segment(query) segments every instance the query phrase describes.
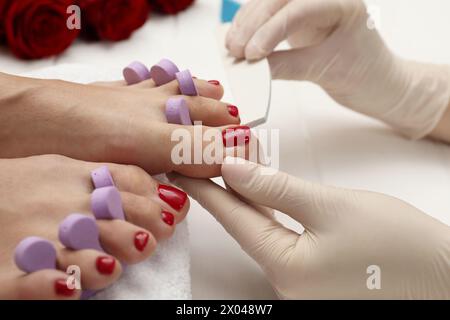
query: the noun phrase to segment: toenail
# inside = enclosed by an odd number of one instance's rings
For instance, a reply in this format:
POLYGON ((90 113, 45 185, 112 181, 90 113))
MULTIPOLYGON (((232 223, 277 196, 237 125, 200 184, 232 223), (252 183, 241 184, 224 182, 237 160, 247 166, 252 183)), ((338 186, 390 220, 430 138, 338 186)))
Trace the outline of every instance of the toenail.
POLYGON ((160 199, 167 203, 169 205, 174 209, 178 211, 182 209, 184 206, 187 200, 187 194, 184 192, 178 189, 171 186, 165 185, 159 185, 158 190, 159 195, 160 199))
POLYGON ((247 126, 238 126, 240 127, 231 128, 223 130, 222 134, 223 138, 223 142, 224 146, 228 148, 231 147, 242 146, 240 145, 248 144, 250 140, 251 132, 250 128, 247 126))
POLYGON ((99 273, 109 275, 113 273, 115 268, 115 263, 116 263, 115 259, 109 256, 101 256, 97 258, 96 263, 97 271, 98 269, 99 273))
POLYGON ((149 234, 146 232, 141 232, 143 231, 136 233, 134 240, 134 244, 137 250, 141 252, 143 252, 145 248, 147 245, 149 238, 149 234))
POLYGON ((59 295, 69 297, 73 295, 75 291, 75 288, 69 288, 68 284, 66 279, 59 279, 55 281, 55 285, 54 286, 56 294, 59 295))
POLYGON ((228 107, 228 111, 230 115, 234 117, 238 117, 239 115, 239 110, 236 106, 232 105, 229 105, 228 107))
POLYGON ((219 86, 220 84, 221 83, 217 80, 210 80, 207 82, 216 86, 219 86))
POLYGON ((162 211, 162 218, 165 223, 170 226, 172 226, 174 223, 174 215, 171 213, 166 211, 162 211))

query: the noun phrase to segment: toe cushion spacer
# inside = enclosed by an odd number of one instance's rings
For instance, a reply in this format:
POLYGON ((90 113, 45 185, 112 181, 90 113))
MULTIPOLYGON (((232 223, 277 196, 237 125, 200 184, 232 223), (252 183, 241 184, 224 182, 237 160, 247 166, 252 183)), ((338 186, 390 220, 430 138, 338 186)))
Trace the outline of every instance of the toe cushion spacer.
POLYGON ((192 125, 192 121, 190 115, 188 106, 185 99, 182 97, 176 97, 168 99, 165 112, 168 123, 174 124, 185 125, 192 125))
POLYGON ((128 85, 131 85, 136 84, 149 79, 151 78, 150 73, 150 72, 146 66, 140 62, 134 61, 136 62, 133 62, 129 65, 123 70, 123 74, 124 78, 128 85))
POLYGON ((122 205, 121 197, 117 187, 105 187, 96 189, 92 192, 91 197, 91 208, 97 220, 115 220, 113 219, 125 220, 125 216, 122 205))
POLYGON ((191 96, 197 96, 198 92, 191 74, 189 70, 183 70, 185 71, 178 72, 176 75, 177 80, 178 80, 180 91, 182 95, 191 96))
POLYGON ((150 71, 150 75, 151 77, 154 81, 157 86, 161 86, 170 82, 176 79, 176 75, 179 71, 178 67, 171 61, 167 59, 162 59, 159 63, 153 66, 150 71))
POLYGON ((59 226, 59 241, 66 247, 73 250, 94 249, 94 250, 103 251, 103 250, 99 242, 99 231, 95 219, 92 217, 76 213, 75 213, 68 216, 59 226))
POLYGON ((15 262, 18 268, 26 273, 30 273, 45 269, 56 269, 56 250, 51 242, 47 240, 37 237, 28 237, 21 241, 15 250, 15 262))
POLYGON ((103 166, 101 167, 96 169, 91 172, 91 177, 95 188, 101 188, 106 187, 115 186, 114 180, 113 179, 107 166, 103 166))

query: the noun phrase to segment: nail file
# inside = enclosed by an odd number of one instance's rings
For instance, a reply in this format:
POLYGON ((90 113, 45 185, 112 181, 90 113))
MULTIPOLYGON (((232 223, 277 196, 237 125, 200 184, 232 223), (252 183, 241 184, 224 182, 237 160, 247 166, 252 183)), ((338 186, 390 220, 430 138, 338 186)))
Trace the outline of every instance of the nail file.
POLYGON ((107 166, 103 166, 96 169, 91 172, 91 178, 95 188, 99 188, 106 187, 115 186, 113 179, 107 166))
POLYGON ((176 73, 176 77, 179 83, 179 86, 181 94, 188 96, 197 96, 198 94, 194 81, 191 74, 189 70, 186 70, 176 73))
POLYGON ((97 220, 115 220, 113 219, 125 220, 125 216, 122 205, 120 194, 117 188, 113 186, 95 189, 91 195, 91 208, 97 220))
POLYGON ((174 124, 187 125, 192 125, 192 121, 190 117, 189 108, 186 101, 183 97, 177 97, 175 98, 169 98, 166 104, 166 111, 165 109, 166 117, 168 122, 174 124))
POLYGON ((249 62, 241 60, 237 60, 229 54, 225 46, 226 37, 230 24, 222 24, 217 32, 218 47, 228 81, 228 86, 234 99, 233 102, 239 107, 242 123, 252 128, 263 124, 267 121, 269 114, 271 98, 271 86, 272 78, 269 64, 267 58, 256 62, 249 62))
POLYGON ((45 269, 56 269, 56 250, 51 242, 45 239, 37 237, 27 237, 19 243, 15 250, 15 263, 19 269, 27 273, 30 273, 45 269))
POLYGON ((149 79, 151 78, 150 73, 150 72, 146 66, 143 63, 136 61, 134 62, 133 62, 125 68, 124 67, 123 74, 124 78, 128 85, 131 85, 136 84, 149 79))
POLYGON ((154 81, 157 86, 161 86, 170 82, 176 79, 176 75, 179 71, 178 67, 171 61, 168 59, 162 59, 159 63, 153 66, 150 70, 150 75, 151 77, 154 81))

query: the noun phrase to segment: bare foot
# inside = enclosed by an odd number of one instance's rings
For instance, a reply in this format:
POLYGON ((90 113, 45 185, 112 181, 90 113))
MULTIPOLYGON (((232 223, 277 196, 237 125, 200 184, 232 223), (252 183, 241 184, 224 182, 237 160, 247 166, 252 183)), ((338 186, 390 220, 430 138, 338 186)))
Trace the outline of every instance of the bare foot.
POLYGON ((174 231, 176 224, 184 219, 189 208, 189 200, 184 192, 170 189, 156 181, 139 167, 106 163, 121 194, 126 221, 116 220, 96 220, 100 233, 100 243, 107 253, 91 250, 72 251, 63 247, 58 241, 58 226, 63 219, 73 212, 92 215, 90 200, 91 194, 94 189, 90 176, 91 171, 97 168, 102 164, 79 161, 60 156, 47 155, 20 159, 0 160, 0 221, 1 228, 0 237, 0 299, 76 299, 80 297, 79 290, 71 291, 63 286, 68 276, 65 271, 69 265, 78 265, 81 269, 81 281, 83 289, 99 290, 108 286, 118 279, 122 271, 119 261, 129 264, 137 263, 149 257, 154 251, 158 240, 170 237, 174 231), (14 249, 20 241, 29 236, 38 236, 52 241, 57 249, 57 270, 45 270, 26 275, 16 267, 13 260, 14 249), (136 235, 148 235, 148 243, 135 244, 136 235))
MULTIPOLYGON (((123 82, 83 85, 53 80, 38 80, 11 76, 0 73, 0 108, 2 115, 0 119, 0 157, 7 158, 46 154, 60 154, 73 158, 87 161, 120 163, 137 165, 152 174, 174 171, 194 177, 212 177, 220 174, 220 165, 211 165, 203 164, 195 165, 187 164, 177 165, 172 161, 171 152, 177 141, 171 141, 172 132, 179 128, 185 128, 189 134, 194 135, 194 126, 184 126, 168 124, 165 115, 165 104, 169 98, 180 94, 177 80, 156 88, 152 79, 133 86, 124 86, 123 82)), ((241 122, 236 108, 218 100, 223 96, 223 87, 214 81, 195 80, 200 96, 192 97, 185 97, 189 106, 192 121, 202 121, 204 130, 212 127, 221 134, 224 127, 236 127, 241 122)))

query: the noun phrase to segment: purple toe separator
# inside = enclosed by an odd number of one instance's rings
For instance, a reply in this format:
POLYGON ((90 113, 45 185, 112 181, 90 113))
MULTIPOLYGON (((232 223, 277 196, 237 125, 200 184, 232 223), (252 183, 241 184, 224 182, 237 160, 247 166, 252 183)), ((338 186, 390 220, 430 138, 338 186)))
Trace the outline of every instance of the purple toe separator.
POLYGON ((21 241, 15 250, 15 262, 18 268, 27 273, 30 273, 45 269, 56 269, 56 251, 53 245, 50 241, 37 237, 28 237, 21 241))
POLYGON ((186 70, 179 72, 175 75, 179 83, 179 87, 181 92, 183 95, 192 96, 197 96, 198 94, 194 81, 191 74, 189 70, 186 70))
POLYGON ((151 78, 152 78, 157 86, 161 86, 170 82, 176 79, 176 75, 179 71, 178 67, 171 61, 168 59, 162 59, 159 63, 153 66, 150 71, 151 78))
POLYGON ((125 220, 125 216, 123 210, 122 203, 119 191, 116 187, 102 187, 94 190, 91 196, 91 207, 96 219, 102 220, 112 220, 114 219, 125 220))
POLYGON ((143 63, 135 61, 130 64, 125 68, 124 67, 123 74, 124 78, 128 85, 131 85, 136 84, 149 79, 151 78, 150 72, 146 66, 143 63))
POLYGON ((113 179, 107 166, 103 166, 101 167, 96 169, 91 172, 91 176, 93 184, 94 184, 95 188, 101 188, 106 187, 115 186, 113 179))
POLYGON ((91 207, 96 219, 107 219, 105 220, 117 219, 124 220, 125 216, 123 211, 121 198, 118 190, 115 186, 113 179, 107 166, 103 166, 91 172, 91 178, 96 189, 91 193, 91 207))
POLYGON ((182 97, 177 97, 168 99, 165 112, 168 123, 184 125, 192 125, 192 121, 190 117, 189 109, 185 99, 182 97))
POLYGON ((59 241, 65 246, 73 250, 93 249, 95 250, 104 251, 99 242, 99 231, 95 219, 85 215, 75 213, 68 216, 59 226, 59 241))
MULTIPOLYGON (((95 219, 91 217, 81 214, 75 213, 68 216, 59 226, 59 241, 66 247, 73 250, 79 250, 90 249, 97 250, 104 253, 104 251, 99 242, 99 231, 95 219)), ((95 295, 97 291, 91 290, 83 290, 81 297, 83 301, 95 295)))

